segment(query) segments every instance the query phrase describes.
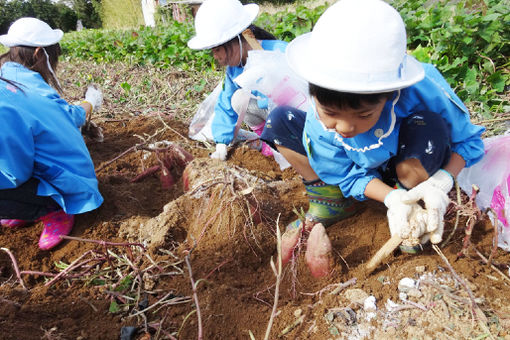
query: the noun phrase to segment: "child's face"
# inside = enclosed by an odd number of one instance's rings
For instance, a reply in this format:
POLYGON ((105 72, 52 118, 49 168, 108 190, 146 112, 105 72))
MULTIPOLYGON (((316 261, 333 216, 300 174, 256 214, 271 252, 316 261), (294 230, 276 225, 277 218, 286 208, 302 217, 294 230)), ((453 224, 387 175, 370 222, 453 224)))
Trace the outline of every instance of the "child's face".
POLYGON ((227 49, 226 43, 222 45, 218 46, 211 49, 214 59, 222 66, 238 66, 240 61, 239 48, 238 44, 231 44, 230 48, 227 49))
POLYGON ((337 107, 328 107, 320 104, 314 96, 314 98, 319 120, 329 129, 333 129, 344 138, 352 138, 359 134, 365 133, 373 127, 377 122, 380 116, 386 101, 383 97, 377 104, 364 104, 360 109, 344 108, 340 109, 337 107))

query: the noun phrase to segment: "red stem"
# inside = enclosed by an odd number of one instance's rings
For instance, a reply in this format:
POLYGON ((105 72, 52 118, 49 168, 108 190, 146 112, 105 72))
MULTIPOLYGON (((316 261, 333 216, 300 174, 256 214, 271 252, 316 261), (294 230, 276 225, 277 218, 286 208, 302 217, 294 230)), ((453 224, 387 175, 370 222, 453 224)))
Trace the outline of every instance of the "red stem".
POLYGON ((16 259, 9 249, 1 247, 0 249, 6 252, 9 256, 13 264, 14 269, 16 273, 18 279, 22 287, 26 290, 28 290, 25 285, 23 280, 22 280, 20 272, 16 259))

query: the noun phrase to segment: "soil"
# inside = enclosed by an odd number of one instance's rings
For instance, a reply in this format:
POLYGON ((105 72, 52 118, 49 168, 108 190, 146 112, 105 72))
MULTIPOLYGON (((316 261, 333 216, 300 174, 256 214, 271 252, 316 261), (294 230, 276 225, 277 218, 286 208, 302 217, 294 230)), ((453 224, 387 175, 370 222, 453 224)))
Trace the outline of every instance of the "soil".
MULTIPOLYGON (((78 216, 71 235, 81 240, 67 240, 51 251, 39 251, 37 244, 42 225, 38 223, 14 230, 0 228, 0 245, 12 252, 21 271, 33 271, 21 274, 27 289, 22 289, 7 252, 0 250, 0 339, 117 339, 132 326, 137 334, 122 339, 209 339, 233 339, 264 338, 275 299, 276 278, 270 261, 278 262, 276 227, 284 231, 285 225, 297 218, 295 211, 306 210, 308 202, 299 176, 291 169, 281 170, 275 161, 241 144, 230 151, 228 161, 224 163, 208 159, 210 148, 187 138, 187 124, 164 113, 98 119, 97 123, 103 130, 104 142, 86 141, 95 165, 104 204, 99 209, 78 216), (58 280, 32 272, 60 273, 72 262, 83 263, 58 280), (172 153, 179 146, 195 158, 187 166, 172 153), (174 184, 169 186, 168 177, 160 179, 165 159, 173 164, 170 171, 174 184), (148 151, 155 141, 168 141, 166 151, 148 151), (160 165, 160 169, 137 180, 132 180, 149 168, 160 165), (131 246, 89 242, 85 240, 139 244, 131 246)), ((305 245, 301 247, 292 263, 285 267, 278 288, 277 312, 268 339, 333 339, 390 338, 409 339, 510 338, 510 292, 508 266, 510 255, 499 248, 491 259, 500 272, 483 262, 473 247, 469 247, 469 256, 457 257, 462 248, 468 216, 461 216, 453 237, 442 250, 459 279, 455 278, 446 262, 429 246, 415 256, 394 251, 370 276, 365 274, 364 265, 389 238, 385 206, 375 202, 361 202, 355 215, 326 229, 334 250, 335 263, 332 274, 323 279, 311 277, 304 260, 305 245), (412 287, 398 287, 402 278, 412 278, 412 287), (366 299, 368 295, 375 297, 375 307, 366 299)), ((483 218, 474 225, 470 241, 487 259, 491 252, 494 234, 490 220, 483 218)), ((457 218, 454 209, 447 214, 444 238, 451 233, 457 218)), ((113 101, 103 110, 116 110, 113 101)))

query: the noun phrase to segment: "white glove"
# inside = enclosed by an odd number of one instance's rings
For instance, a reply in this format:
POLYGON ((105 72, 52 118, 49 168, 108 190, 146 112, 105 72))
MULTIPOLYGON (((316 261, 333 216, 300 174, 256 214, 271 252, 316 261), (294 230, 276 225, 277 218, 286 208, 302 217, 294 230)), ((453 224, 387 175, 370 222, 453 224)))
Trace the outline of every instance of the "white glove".
POLYGON ((403 189, 396 189, 389 192, 384 199, 384 203, 388 209, 387 214, 388 221, 391 235, 399 235, 403 239, 410 237, 411 231, 409 220, 412 210, 413 205, 404 202, 410 200, 407 195, 407 191, 403 189))
MULTIPOLYGON (((427 235, 427 221, 428 217, 427 215, 427 211, 417 204, 413 204, 411 213, 409 218, 410 232, 409 239, 420 240, 423 235, 427 235)), ((429 237, 428 236, 424 242, 419 242, 423 244, 428 241, 429 237)))
POLYGON ((453 177, 447 172, 441 169, 428 179, 407 192, 408 200, 405 201, 408 203, 417 203, 420 199, 424 201, 427 214, 427 230, 430 234, 430 241, 435 244, 441 242, 444 229, 444 215, 450 201, 447 194, 453 186, 453 177))
POLYGON ((443 169, 440 169, 430 177, 424 183, 428 182, 429 183, 434 186, 442 190, 445 194, 449 193, 453 186, 454 182, 453 176, 447 171, 443 169))
POLYGON ((93 85, 89 85, 86 92, 85 97, 85 101, 91 104, 92 108, 92 110, 97 112, 101 106, 102 104, 103 99, 103 95, 100 89, 99 89, 93 85))
POLYGON ((224 144, 219 143, 221 144, 216 144, 216 151, 211 154, 210 157, 213 159, 218 159, 223 161, 226 160, 227 154, 227 146, 228 145, 224 144))

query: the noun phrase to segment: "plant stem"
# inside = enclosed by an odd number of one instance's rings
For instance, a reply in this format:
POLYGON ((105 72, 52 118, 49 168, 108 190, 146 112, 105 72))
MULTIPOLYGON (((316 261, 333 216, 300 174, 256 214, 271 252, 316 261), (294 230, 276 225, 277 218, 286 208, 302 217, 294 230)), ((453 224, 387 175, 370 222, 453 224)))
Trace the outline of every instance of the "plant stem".
POLYGON ((279 289, 281 280, 282 268, 282 264, 281 241, 281 234, 279 226, 279 219, 280 215, 279 214, 276 223, 277 248, 277 256, 278 266, 276 269, 272 258, 271 259, 271 266, 276 277, 275 294, 273 306, 271 314, 266 331, 265 335, 264 340, 268 340, 270 335, 271 330, 277 310, 279 297, 279 289))
POLYGON ((203 338, 203 334, 202 323, 201 314, 198 297, 197 292, 197 286, 193 278, 192 269, 190 261, 190 256, 193 249, 186 255, 185 260, 189 273, 193 294, 193 298, 195 303, 197 316, 198 328, 198 334, 197 338, 198 340, 202 340, 203 338))
POLYGON ((142 244, 138 243, 128 243, 130 242, 125 243, 121 243, 111 242, 99 240, 86 239, 77 237, 62 235, 61 234, 60 238, 65 239, 78 241, 85 242, 96 243, 101 245, 116 246, 138 246, 145 250, 145 248, 142 244))
POLYGON ((20 272, 16 259, 12 253, 8 248, 2 248, 4 247, 0 248, 0 249, 6 252, 9 256, 13 264, 14 269, 21 286, 26 290, 28 290, 25 285, 23 280, 22 280, 20 272))

